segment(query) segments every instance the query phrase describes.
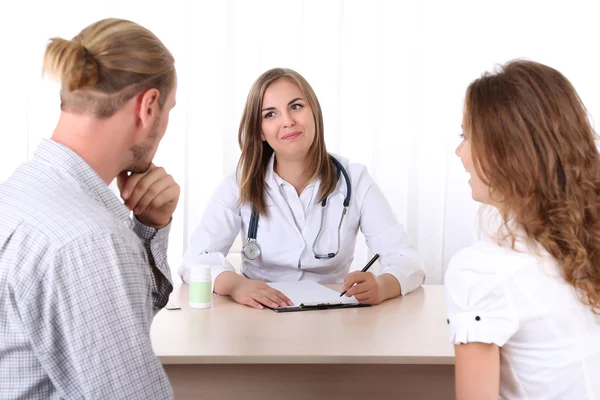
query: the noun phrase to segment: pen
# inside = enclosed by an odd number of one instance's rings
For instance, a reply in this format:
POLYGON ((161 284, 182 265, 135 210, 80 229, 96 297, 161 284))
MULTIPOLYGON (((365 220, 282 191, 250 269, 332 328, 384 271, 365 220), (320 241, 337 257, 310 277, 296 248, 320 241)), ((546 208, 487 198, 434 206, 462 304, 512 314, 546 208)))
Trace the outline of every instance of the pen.
MULTIPOLYGON (((366 272, 379 257, 379 254, 375 254, 373 258, 369 261, 361 271, 362 272, 366 272)), ((347 292, 345 291, 341 293, 340 296, 341 297, 347 292)))

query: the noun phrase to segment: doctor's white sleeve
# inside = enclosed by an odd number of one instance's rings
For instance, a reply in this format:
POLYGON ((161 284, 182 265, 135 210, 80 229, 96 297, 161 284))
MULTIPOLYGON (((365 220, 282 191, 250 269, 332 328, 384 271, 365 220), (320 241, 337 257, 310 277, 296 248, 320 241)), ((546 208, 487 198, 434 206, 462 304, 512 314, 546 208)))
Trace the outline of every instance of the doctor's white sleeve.
POLYGON ((379 275, 389 273, 397 279, 401 287, 401 295, 405 295, 419 287, 425 281, 425 269, 421 258, 411 243, 407 234, 394 213, 377 184, 366 170, 361 178, 361 186, 367 189, 361 209, 360 228, 366 239, 367 246, 375 254, 380 254, 380 268, 379 275))
POLYGON ((195 264, 207 264, 211 266, 212 288, 218 275, 225 271, 236 272, 234 267, 229 261, 225 259, 234 241, 241 229, 241 217, 239 208, 237 204, 239 196, 239 188, 234 172, 224 179, 214 194, 204 212, 199 225, 194 232, 178 272, 184 282, 189 283, 190 267, 195 264))

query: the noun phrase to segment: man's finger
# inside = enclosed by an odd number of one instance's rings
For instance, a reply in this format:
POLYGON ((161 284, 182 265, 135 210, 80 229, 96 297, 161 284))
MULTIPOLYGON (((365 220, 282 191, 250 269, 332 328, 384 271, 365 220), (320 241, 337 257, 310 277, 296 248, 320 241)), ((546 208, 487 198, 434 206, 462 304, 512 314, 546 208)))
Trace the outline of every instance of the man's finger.
POLYGON ((117 187, 122 194, 124 186, 126 185, 127 181, 129 178, 127 171, 121 171, 117 176, 117 187))
MULTIPOLYGON (((143 178, 144 174, 131 174, 127 179, 121 191, 121 195, 124 200, 126 205, 132 198, 132 194, 134 194, 135 187, 136 187, 138 182, 143 178)), ((137 204, 137 197, 135 201, 137 204)))
POLYGON ((125 197, 127 195, 125 203, 130 209, 134 209, 139 201, 153 185, 156 182, 162 179, 166 173, 163 168, 156 168, 144 174, 136 174, 129 177, 129 180, 125 186, 121 196, 125 197))
POLYGON ((172 194, 175 190, 171 188, 167 188, 165 191, 160 194, 147 206, 145 211, 149 212, 155 210, 164 206, 169 203, 174 202, 178 199, 178 195, 172 194))
POLYGON ((139 179, 155 168, 155 164, 151 163, 148 170, 144 173, 140 174, 132 172, 130 176, 128 170, 121 171, 117 177, 117 185, 122 196, 125 201, 131 194, 135 185, 139 179), (136 178, 133 181, 129 178, 136 178))
POLYGON ((148 188, 145 194, 139 199, 135 205, 131 204, 135 214, 140 214, 145 212, 149 205, 152 205, 152 209, 158 208, 170 201, 174 200, 174 198, 168 198, 173 196, 173 188, 171 187, 172 179, 161 179, 148 188))

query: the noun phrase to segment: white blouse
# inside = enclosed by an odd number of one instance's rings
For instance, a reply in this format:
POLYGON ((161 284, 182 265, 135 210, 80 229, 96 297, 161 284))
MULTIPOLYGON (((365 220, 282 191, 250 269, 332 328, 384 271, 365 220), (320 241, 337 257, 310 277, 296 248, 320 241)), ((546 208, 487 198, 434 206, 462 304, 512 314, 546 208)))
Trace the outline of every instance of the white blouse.
POLYGON ((459 252, 452 258, 446 274, 445 287, 451 336, 451 343, 456 344, 475 342, 494 343, 500 347, 500 395, 502 399, 600 399, 600 322, 590 309, 579 300, 575 289, 562 278, 560 268, 552 257, 540 246, 534 249, 528 246, 522 241, 517 242, 515 250, 487 240, 483 240, 459 252))
MULTIPOLYGON (((293 187, 274 172, 274 160, 272 156, 266 175, 266 200, 269 216, 259 218, 257 238, 262 250, 261 256, 253 261, 242 256, 241 273, 248 278, 270 282, 312 280, 321 283, 341 283, 348 272, 354 258, 355 245, 359 228, 365 237, 367 245, 372 252, 380 254, 380 274, 388 273, 394 276, 400 284, 403 296, 423 284, 425 273, 423 263, 386 199, 364 165, 349 162, 344 158, 336 156, 349 174, 351 186, 350 203, 341 228, 339 241, 340 245, 339 253, 332 259, 316 259, 312 248, 322 224, 322 232, 316 244, 316 251, 324 254, 336 251, 338 244, 338 227, 347 190, 346 180, 341 176, 333 193, 329 195, 324 215, 318 197, 320 183, 319 178, 307 186, 299 197, 293 187)), ((188 282, 190 265, 197 263, 208 263, 211 267, 213 285, 219 274, 225 271, 235 271, 234 267, 225 259, 237 235, 241 233, 245 244, 252 209, 249 204, 239 205, 239 185, 234 172, 225 179, 215 193, 204 213, 200 223, 193 235, 182 264, 178 271, 184 281, 188 282)))

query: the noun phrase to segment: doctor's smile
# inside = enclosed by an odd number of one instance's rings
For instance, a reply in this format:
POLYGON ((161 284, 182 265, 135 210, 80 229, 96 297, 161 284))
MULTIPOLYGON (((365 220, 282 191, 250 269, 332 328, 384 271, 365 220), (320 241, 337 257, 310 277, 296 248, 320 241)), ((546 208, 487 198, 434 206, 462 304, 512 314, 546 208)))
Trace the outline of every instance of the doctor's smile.
POLYGON ((291 141, 298 138, 301 134, 300 130, 283 135, 282 140, 287 140, 291 141))

